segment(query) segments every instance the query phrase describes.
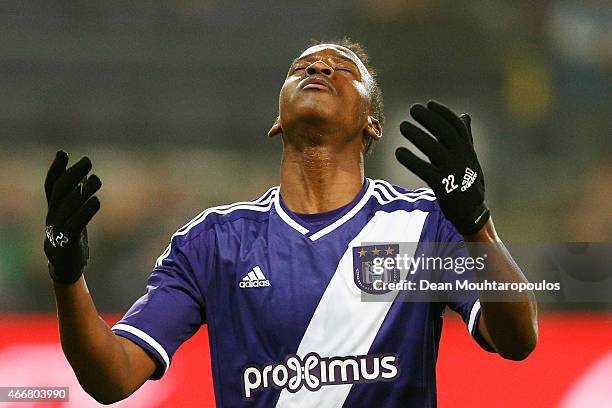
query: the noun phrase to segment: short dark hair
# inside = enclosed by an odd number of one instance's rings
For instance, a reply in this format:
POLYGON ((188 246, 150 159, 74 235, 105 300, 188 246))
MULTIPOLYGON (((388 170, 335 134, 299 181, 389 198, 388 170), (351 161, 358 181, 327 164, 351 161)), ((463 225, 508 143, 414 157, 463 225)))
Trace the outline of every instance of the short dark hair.
MULTIPOLYGON (((382 91, 377 81, 375 69, 369 64, 369 56, 364 46, 359 43, 354 41, 347 37, 342 37, 344 38, 325 41, 313 40, 307 48, 322 44, 333 44, 347 48, 357 55, 371 75, 372 79, 368 90, 372 115, 379 121, 382 130, 385 120, 383 106, 383 100, 382 91)), ((373 145, 376 140, 370 137, 369 140, 365 141, 365 154, 369 153, 373 149, 373 145)))

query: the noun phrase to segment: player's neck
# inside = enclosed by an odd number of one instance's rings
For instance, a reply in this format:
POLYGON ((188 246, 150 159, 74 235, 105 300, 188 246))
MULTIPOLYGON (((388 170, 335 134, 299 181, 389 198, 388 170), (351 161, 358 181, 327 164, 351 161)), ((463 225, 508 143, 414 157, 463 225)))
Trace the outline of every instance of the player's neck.
POLYGON ((285 203, 290 210, 299 213, 317 213, 330 211, 350 203, 357 195, 363 186, 364 178, 364 172, 362 156, 351 151, 351 146, 347 147, 347 151, 339 151, 328 146, 316 146, 303 148, 299 150, 289 145, 285 145, 281 165, 281 194, 285 203))

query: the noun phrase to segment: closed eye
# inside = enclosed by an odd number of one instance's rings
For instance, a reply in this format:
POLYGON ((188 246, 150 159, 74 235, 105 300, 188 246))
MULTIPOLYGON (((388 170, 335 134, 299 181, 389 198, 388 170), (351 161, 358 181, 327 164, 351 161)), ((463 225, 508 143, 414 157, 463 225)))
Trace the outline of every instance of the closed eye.
POLYGON ((352 74, 354 72, 351 69, 343 67, 336 67, 335 69, 336 71, 340 71, 347 72, 352 74))

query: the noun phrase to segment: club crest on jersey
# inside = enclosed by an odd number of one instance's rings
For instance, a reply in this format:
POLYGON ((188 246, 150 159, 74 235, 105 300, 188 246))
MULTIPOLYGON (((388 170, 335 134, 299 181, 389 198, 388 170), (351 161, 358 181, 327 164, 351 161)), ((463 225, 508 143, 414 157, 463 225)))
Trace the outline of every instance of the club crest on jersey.
POLYGON ((381 290, 374 289, 374 281, 380 281, 390 283, 397 283, 400 279, 400 271, 396 268, 385 268, 382 273, 375 273, 372 267, 374 259, 379 258, 385 259, 389 258, 393 259, 399 252, 399 244, 381 244, 383 245, 358 246, 353 248, 353 276, 355 284, 364 292, 371 294, 384 294, 389 292, 389 289, 381 290))

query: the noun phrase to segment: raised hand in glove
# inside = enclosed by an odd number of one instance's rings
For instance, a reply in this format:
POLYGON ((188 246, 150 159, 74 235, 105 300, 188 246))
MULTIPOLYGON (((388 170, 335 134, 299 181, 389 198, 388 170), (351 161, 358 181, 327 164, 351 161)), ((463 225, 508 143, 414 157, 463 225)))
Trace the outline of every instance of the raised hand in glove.
POLYGON ((445 106, 434 101, 429 101, 426 106, 415 104, 410 111, 412 117, 432 134, 430 135, 408 121, 400 123, 400 132, 429 158, 430 163, 419 158, 406 148, 401 147, 396 150, 396 159, 427 183, 434 192, 444 215, 462 235, 470 235, 479 231, 490 218, 490 213, 484 202, 485 187, 484 176, 476 155, 474 148, 469 115, 464 114, 460 117, 445 106))
POLYGON ((68 155, 65 151, 58 151, 54 160, 49 169, 45 182, 45 189, 48 205, 48 211, 46 219, 44 250, 49 262, 49 271, 52 278, 55 282, 65 284, 72 284, 80 278, 87 263, 89 255, 86 226, 100 208, 100 203, 97 197, 93 196, 101 186, 101 180, 93 174, 87 177, 92 168, 91 161, 86 157, 67 169, 68 155))

